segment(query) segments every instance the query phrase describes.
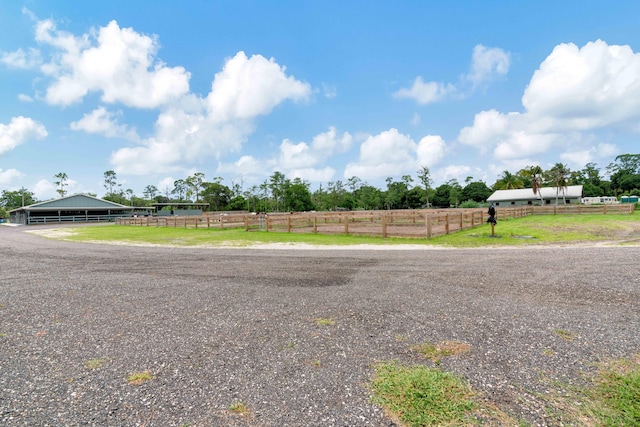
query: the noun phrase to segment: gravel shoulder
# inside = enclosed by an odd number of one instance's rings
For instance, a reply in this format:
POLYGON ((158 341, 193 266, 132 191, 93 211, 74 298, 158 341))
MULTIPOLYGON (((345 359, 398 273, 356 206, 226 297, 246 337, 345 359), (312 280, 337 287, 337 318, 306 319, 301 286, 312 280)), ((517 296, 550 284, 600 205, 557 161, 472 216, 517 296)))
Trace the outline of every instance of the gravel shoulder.
POLYGON ((413 344, 453 340, 470 344, 471 352, 442 360, 440 368, 466 378, 474 390, 510 414, 538 426, 551 425, 544 408, 544 396, 553 381, 582 385, 597 361, 631 356, 640 352, 640 276, 635 269, 640 255, 639 246, 540 247, 517 250, 511 249, 358 248, 192 248, 124 246, 57 241, 25 232, 25 228, 0 227, 3 250, 0 266, 0 424, 10 426, 52 425, 173 426, 395 426, 371 400, 367 385, 376 362, 397 360, 406 364, 429 363, 410 349, 413 344), (138 386, 127 383, 128 374, 146 371, 154 378, 138 386), (241 417, 228 409, 234 403, 243 402, 250 412, 241 417), (335 325, 319 325, 317 318, 333 318, 335 325), (571 340, 561 336, 558 331, 571 333, 571 340))

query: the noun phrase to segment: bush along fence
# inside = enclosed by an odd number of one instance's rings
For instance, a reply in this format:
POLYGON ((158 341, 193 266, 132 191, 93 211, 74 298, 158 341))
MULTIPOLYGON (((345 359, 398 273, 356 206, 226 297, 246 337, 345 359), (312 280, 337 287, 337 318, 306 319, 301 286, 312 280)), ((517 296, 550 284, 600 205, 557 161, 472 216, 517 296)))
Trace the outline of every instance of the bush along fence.
MULTIPOLYGON (((228 214, 214 213, 206 213, 201 216, 142 217, 134 218, 117 218, 116 223, 122 225, 156 227, 203 228, 243 228, 247 231, 315 233, 328 234, 345 234, 390 237, 429 238, 483 225, 488 217, 486 208, 472 209, 414 210, 372 211, 326 212, 282 213, 259 214, 237 213, 228 214)), ((634 205, 613 205, 529 206, 497 208, 497 220, 503 220, 541 214, 601 214, 634 213, 634 205)))

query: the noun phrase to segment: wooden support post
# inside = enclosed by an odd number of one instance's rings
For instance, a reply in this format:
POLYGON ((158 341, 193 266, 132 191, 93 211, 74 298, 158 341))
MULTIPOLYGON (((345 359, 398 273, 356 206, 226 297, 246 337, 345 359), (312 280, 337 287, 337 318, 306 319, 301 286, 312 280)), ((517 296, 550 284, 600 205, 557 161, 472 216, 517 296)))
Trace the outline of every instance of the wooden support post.
POLYGON ((349 232, 349 217, 347 213, 345 216, 344 230, 345 234, 348 234, 349 232))
POLYGON ((248 217, 246 216, 244 216, 245 229, 246 233, 249 229, 249 224, 248 217))
POLYGON ((315 214, 313 217, 313 233, 316 234, 317 232, 317 217, 315 214))
POLYGON ((292 222, 290 214, 287 218, 287 227, 288 233, 291 233, 292 226, 292 222))
POLYGON ((427 234, 427 238, 431 238, 432 236, 432 222, 430 217, 428 213, 427 215, 426 213, 425 218, 427 234))
POLYGON ((387 236, 387 219, 386 215, 383 214, 382 217, 382 234, 383 238, 386 238, 387 236))
POLYGON ((220 221, 219 219, 220 224, 220 228, 223 229, 224 229, 224 216, 222 215, 220 215, 220 221))
POLYGON ((449 214, 448 212, 445 216, 445 234, 449 234, 449 214))

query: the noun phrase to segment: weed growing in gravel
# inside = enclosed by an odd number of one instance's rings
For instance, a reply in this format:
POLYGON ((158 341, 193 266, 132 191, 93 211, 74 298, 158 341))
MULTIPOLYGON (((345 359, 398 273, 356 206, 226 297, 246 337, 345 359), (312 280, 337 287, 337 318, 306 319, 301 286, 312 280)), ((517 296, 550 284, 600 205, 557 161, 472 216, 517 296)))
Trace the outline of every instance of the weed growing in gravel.
POLYGON ((150 371, 145 371, 143 372, 139 372, 130 374, 127 378, 128 383, 137 386, 143 384, 143 383, 151 380, 155 378, 154 377, 151 373, 150 371))
POLYGON ((587 392, 593 403, 591 410, 596 418, 605 426, 640 426, 640 354, 634 360, 622 359, 603 366, 596 382, 596 386, 587 392))
POLYGON ((592 387, 578 387, 567 384, 556 384, 551 388, 556 391, 539 396, 542 400, 546 401, 549 421, 555 425, 594 425, 606 427, 623 426, 640 426, 640 353, 631 358, 616 360, 601 364, 598 374, 592 379, 592 387))
POLYGON ((92 370, 100 368, 106 363, 108 362, 108 359, 104 358, 95 358, 89 360, 85 362, 85 367, 88 369, 92 370))
POLYGON ((313 321, 317 324, 323 326, 333 326, 337 323, 336 322, 333 318, 317 318, 313 321))
POLYGON ((284 345, 282 345, 277 348, 281 351, 282 351, 286 349, 292 349, 296 347, 296 346, 295 342, 288 342, 284 345))
POLYGON ((555 329, 554 332, 560 337, 565 340, 570 341, 574 340, 575 339, 577 335, 576 334, 566 330, 560 329, 555 329))
POLYGON ((230 405, 229 410, 234 413, 244 416, 248 414, 249 410, 249 408, 242 402, 235 402, 230 405))
POLYGON ((381 363, 376 366, 376 374, 371 384, 374 395, 374 401, 383 406, 392 418, 397 418, 405 425, 412 426, 469 425, 471 420, 471 415, 477 405, 473 399, 473 394, 470 388, 460 379, 452 374, 423 366, 409 367, 403 366, 396 363, 381 363))
POLYGON ((435 345, 427 342, 413 346, 412 349, 422 354, 427 358, 437 364, 439 364, 442 358, 455 355, 469 352, 471 348, 470 344, 454 341, 444 341, 435 345))

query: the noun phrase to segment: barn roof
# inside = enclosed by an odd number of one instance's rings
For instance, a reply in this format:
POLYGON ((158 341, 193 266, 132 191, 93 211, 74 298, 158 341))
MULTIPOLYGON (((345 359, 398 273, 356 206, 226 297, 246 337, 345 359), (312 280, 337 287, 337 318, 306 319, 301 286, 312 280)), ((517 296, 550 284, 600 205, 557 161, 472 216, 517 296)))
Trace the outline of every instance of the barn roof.
POLYGON ((103 210, 107 209, 130 210, 134 209, 134 208, 84 194, 75 194, 68 196, 59 198, 33 204, 15 209, 9 212, 24 210, 32 211, 43 210, 56 210, 60 209, 87 210, 103 210))
MULTIPOLYGON (((502 190, 496 191, 486 200, 490 202, 514 201, 521 200, 539 200, 540 196, 533 193, 532 188, 526 188, 524 189, 502 190)), ((583 186, 581 185, 575 185, 573 186, 560 187, 559 191, 556 191, 558 187, 542 187, 539 191, 543 199, 553 199, 557 195, 560 197, 571 198, 581 198, 583 186)))

